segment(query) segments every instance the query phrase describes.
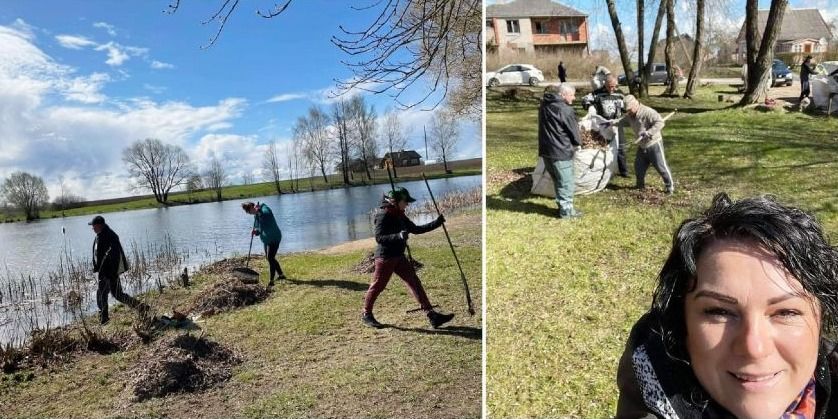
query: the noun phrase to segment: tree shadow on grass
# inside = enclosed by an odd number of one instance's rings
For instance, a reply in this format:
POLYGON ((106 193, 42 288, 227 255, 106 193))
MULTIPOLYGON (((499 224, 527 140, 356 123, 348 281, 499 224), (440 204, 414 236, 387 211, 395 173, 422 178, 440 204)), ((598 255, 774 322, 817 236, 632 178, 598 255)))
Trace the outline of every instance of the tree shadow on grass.
POLYGON ((409 328, 393 325, 388 325, 384 324, 383 329, 392 329, 401 331, 432 335, 444 335, 460 337, 473 340, 482 340, 482 329, 473 327, 461 326, 453 326, 436 329, 409 328))
POLYGON ((305 281, 289 279, 279 281, 279 282, 286 281, 289 283, 296 285, 303 285, 323 288, 328 287, 340 288, 352 291, 365 291, 369 288, 369 284, 345 280, 335 279, 316 279, 305 281))

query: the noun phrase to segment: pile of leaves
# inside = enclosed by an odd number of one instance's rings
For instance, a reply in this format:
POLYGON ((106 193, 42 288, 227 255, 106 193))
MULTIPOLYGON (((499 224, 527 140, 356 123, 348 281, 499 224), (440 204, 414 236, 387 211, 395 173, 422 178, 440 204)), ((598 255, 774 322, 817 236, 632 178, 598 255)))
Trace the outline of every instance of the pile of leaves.
POLYGON ((580 129, 581 141, 583 149, 604 149, 608 147, 608 142, 598 131, 594 130, 590 130, 580 129))
POLYGON ((242 362, 236 352, 202 336, 197 337, 190 334, 179 334, 157 341, 153 346, 128 374, 132 379, 127 389, 130 398, 136 402, 180 392, 193 392, 209 388, 230 379, 233 367, 242 362))
POLYGON ((187 312, 198 313, 203 316, 208 316, 245 306, 255 304, 264 300, 268 294, 266 289, 259 284, 248 284, 231 275, 221 278, 211 286, 195 296, 187 312))
MULTIPOLYGON (((374 272, 375 266, 374 253, 370 252, 365 256, 355 265, 350 269, 351 272, 359 274, 369 274, 374 272)), ((419 271, 424 265, 420 262, 414 259, 411 260, 413 266, 416 271, 419 271)))

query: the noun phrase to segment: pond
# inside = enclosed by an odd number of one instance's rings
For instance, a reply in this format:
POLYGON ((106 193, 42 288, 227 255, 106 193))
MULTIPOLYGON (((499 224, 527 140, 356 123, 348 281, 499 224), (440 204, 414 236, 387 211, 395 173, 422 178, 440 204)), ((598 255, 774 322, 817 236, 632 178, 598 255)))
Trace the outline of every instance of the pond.
MULTIPOLYGON (((62 258, 74 261, 87 270, 88 282, 95 283, 89 267, 95 235, 88 224, 93 215, 40 220, 30 223, 0 224, 0 290, 6 298, 0 297, 0 344, 20 338, 20 321, 12 318, 22 307, 11 304, 10 294, 26 289, 27 308, 33 316, 54 325, 68 322, 67 314, 60 309, 48 309, 52 304, 46 296, 48 273, 67 268, 61 264, 62 258)), ((119 235, 126 252, 147 257, 163 253, 176 257, 178 268, 189 267, 190 273, 199 266, 225 257, 248 254, 253 217, 243 213, 240 205, 245 199, 219 202, 102 214, 108 225, 119 235)), ((384 184, 301 193, 268 196, 246 199, 265 203, 272 209, 283 235, 279 253, 285 253, 313 250, 372 236, 371 212, 390 188, 384 184)), ((436 199, 449 192, 470 190, 481 186, 481 175, 429 180, 436 199)), ((430 199, 423 181, 399 183, 419 201, 430 199)), ((124 288, 132 294, 146 290, 154 284, 122 280, 124 288)), ((95 312, 95 298, 89 298, 94 287, 90 286, 86 291, 84 312, 95 312)), ((264 252, 257 236, 253 244, 253 254, 264 252)), ((417 223, 429 221, 431 216, 413 217, 417 223)))

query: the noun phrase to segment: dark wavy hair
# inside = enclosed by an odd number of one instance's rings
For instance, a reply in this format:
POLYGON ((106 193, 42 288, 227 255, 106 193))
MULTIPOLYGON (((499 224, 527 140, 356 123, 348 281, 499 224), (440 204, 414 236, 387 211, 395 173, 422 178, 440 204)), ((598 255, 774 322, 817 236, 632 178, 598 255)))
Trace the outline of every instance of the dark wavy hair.
POLYGON ((755 242, 778 259, 789 273, 799 281, 805 291, 818 301, 821 309, 821 336, 834 332, 838 323, 838 248, 831 246, 816 219, 798 208, 782 205, 770 196, 743 199, 735 202, 725 193, 719 193, 714 197, 711 207, 699 217, 685 220, 675 233, 670 253, 659 275, 651 311, 653 326, 661 336, 668 355, 672 358, 683 361, 689 360, 685 345, 686 329, 684 314, 684 297, 696 287, 696 263, 702 252, 713 242, 720 239, 741 239, 755 242))

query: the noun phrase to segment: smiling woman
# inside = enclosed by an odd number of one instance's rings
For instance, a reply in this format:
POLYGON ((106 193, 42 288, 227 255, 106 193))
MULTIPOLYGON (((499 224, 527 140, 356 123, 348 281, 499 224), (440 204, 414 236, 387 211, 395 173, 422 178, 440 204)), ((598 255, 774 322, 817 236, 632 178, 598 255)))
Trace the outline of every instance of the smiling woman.
POLYGON ((838 382, 838 353, 834 352, 835 343, 827 338, 835 331, 838 309, 838 250, 829 245, 815 219, 800 210, 782 205, 769 198, 754 198, 733 202, 723 193, 716 196, 711 207, 703 216, 685 221, 675 234, 671 252, 661 272, 652 307, 634 326, 619 366, 618 379, 620 394, 617 410, 617 418, 655 417, 824 418, 838 416, 838 398, 831 391, 838 382))

